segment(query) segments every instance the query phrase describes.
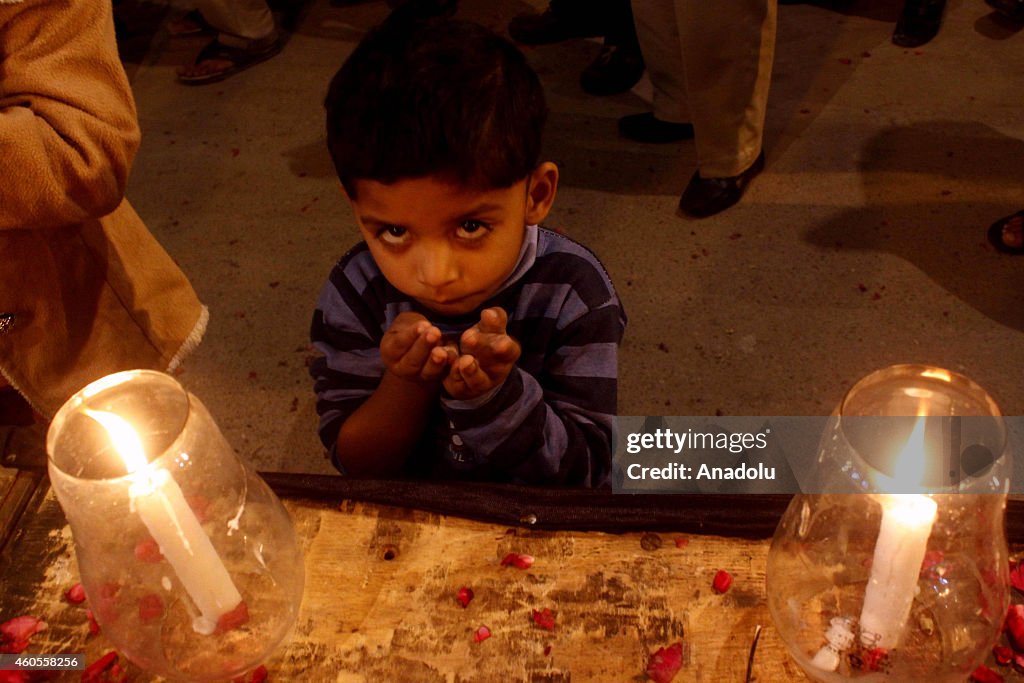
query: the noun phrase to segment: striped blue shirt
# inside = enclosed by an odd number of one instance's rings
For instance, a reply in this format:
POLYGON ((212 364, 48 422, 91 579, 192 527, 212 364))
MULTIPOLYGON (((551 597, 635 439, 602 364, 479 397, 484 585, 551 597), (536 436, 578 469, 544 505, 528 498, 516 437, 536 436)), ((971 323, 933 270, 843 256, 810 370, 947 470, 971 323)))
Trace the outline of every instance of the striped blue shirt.
POLYGON ((517 265, 500 290, 474 312, 454 317, 440 316, 394 288, 382 275, 365 243, 357 244, 334 267, 320 295, 311 328, 312 343, 323 354, 311 366, 320 418, 319 435, 340 470, 335 451, 340 425, 376 390, 385 369, 378 350, 383 335, 402 311, 420 312, 447 336, 456 336, 478 322, 482 309, 500 305, 508 314, 507 333, 519 342, 523 350, 512 373, 496 391, 472 400, 456 400, 440 394, 405 474, 418 477, 476 479, 536 484, 602 485, 608 481, 614 438, 617 391, 617 354, 626 323, 624 311, 604 267, 592 252, 565 236, 530 225, 517 265))

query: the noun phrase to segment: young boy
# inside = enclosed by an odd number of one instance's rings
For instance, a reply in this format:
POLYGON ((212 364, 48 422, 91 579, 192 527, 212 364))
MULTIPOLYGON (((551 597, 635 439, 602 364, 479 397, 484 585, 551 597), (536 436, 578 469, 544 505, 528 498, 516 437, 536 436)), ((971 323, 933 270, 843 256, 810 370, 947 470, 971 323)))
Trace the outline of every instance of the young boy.
POLYGON ((567 238, 537 227, 552 207, 558 179, 556 164, 538 161, 546 109, 541 84, 521 53, 508 42, 475 24, 448 20, 416 25, 388 23, 369 34, 333 78, 326 101, 329 150, 364 240, 340 259, 321 293, 311 328, 312 343, 325 355, 312 365, 322 439, 343 474, 384 477, 402 475, 594 486, 606 483, 610 472, 617 384, 617 351, 626 319, 606 271, 591 252, 567 238))

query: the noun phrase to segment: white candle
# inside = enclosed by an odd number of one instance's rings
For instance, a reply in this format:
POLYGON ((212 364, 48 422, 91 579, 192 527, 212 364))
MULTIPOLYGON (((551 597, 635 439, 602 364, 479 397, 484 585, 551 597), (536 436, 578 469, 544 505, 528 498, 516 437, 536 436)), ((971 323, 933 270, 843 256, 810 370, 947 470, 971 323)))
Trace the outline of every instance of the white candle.
POLYGON ((184 497, 180 488, 167 471, 150 465, 138 436, 130 424, 120 416, 109 412, 86 410, 87 415, 105 427, 115 448, 125 462, 131 481, 129 492, 133 511, 137 513, 171 566, 200 613, 193 623, 193 629, 202 634, 213 633, 220 617, 238 607, 242 598, 211 542, 184 497))

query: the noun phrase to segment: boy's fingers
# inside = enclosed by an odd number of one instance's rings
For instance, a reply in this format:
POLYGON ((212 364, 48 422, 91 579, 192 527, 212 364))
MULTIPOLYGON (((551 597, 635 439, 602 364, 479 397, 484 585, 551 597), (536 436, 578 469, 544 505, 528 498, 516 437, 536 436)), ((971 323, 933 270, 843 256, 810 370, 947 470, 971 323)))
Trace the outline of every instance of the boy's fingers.
POLYGON ((414 340, 409 348, 397 363, 399 370, 405 374, 415 374, 420 372, 434 348, 440 340, 440 331, 426 322, 425 328, 414 340))
POLYGON ((487 388, 490 382, 489 378, 484 372, 477 361, 473 356, 463 355, 455 366, 459 369, 461 380, 472 393, 481 392, 487 388))
POLYGON ((480 331, 484 333, 504 334, 506 328, 508 316, 504 309, 500 307, 492 307, 482 311, 479 326, 480 331))
POLYGON ((425 380, 435 380, 441 378, 444 374, 449 364, 448 354, 444 348, 439 346, 434 346, 430 351, 427 359, 420 372, 420 377, 425 380))
POLYGON ((431 327, 430 323, 425 318, 418 321, 402 321, 401 315, 387 332, 392 335, 393 344, 401 348, 407 348, 411 347, 424 331, 431 327))

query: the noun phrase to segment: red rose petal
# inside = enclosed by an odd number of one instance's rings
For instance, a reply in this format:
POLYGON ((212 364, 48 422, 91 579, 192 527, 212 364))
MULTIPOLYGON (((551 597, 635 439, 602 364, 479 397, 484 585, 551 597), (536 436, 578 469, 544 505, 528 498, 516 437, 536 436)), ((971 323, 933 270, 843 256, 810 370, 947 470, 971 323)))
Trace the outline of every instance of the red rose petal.
POLYGON ((164 612, 164 605, 162 599, 156 594, 151 593, 143 596, 139 599, 138 608, 139 618, 142 623, 147 623, 162 616, 164 612))
POLYGON ((886 648, 876 647, 864 652, 861 657, 863 671, 879 671, 888 655, 886 648))
POLYGON ((675 539, 675 544, 677 548, 685 548, 689 543, 689 539, 684 537, 679 537, 675 539))
POLYGON ((114 651, 110 651, 90 665, 81 673, 81 681, 84 683, 101 683, 102 679, 101 677, 103 673, 117 663, 118 659, 118 654, 114 651))
POLYGON ((719 570, 715 575, 712 584, 713 589, 719 594, 723 594, 728 591, 732 583, 732 577, 730 573, 724 570, 719 570))
POLYGON ((249 616, 247 605, 243 599, 235 608, 219 617, 217 624, 217 633, 223 633, 237 628, 248 622, 249 616))
POLYGON ((250 680, 251 683, 265 683, 268 679, 268 671, 264 665, 261 665, 252 672, 250 680))
POLYGON ((137 560, 148 563, 158 563, 164 558, 156 541, 151 538, 147 539, 139 542, 134 549, 134 555, 137 560))
POLYGON ((539 611, 535 609, 532 612, 532 616, 534 623, 546 630, 553 630, 555 626, 555 617, 549 608, 543 608, 543 610, 539 611))
POLYGON ((519 569, 528 569, 534 564, 534 559, 531 555, 516 553, 508 553, 501 561, 501 566, 514 566, 519 569))
POLYGON ((930 550, 925 553, 920 571, 923 573, 933 569, 939 565, 944 561, 944 553, 940 550, 930 550))
POLYGON ((94 615, 91 609, 87 609, 86 614, 88 619, 88 623, 89 631, 91 635, 96 635, 100 633, 100 627, 94 616, 94 615))
POLYGON ((64 596, 67 601, 72 604, 79 604, 85 601, 86 597, 83 585, 80 583, 76 583, 64 593, 64 596))
POLYGON ((1024 650, 1024 605, 1018 604, 1014 604, 1009 607, 1005 620, 1004 627, 1009 637, 1011 646, 1016 650, 1024 650))
POLYGON ((553 647, 550 645, 548 645, 544 648, 543 652, 544 656, 549 656, 553 647))
POLYGON ((490 629, 486 626, 480 626, 474 633, 473 640, 477 643, 481 642, 491 637, 491 633, 490 629))
POLYGON ((16 671, 3 669, 5 670, 0 670, 0 683, 31 683, 28 671, 16 671))
POLYGON ((1024 563, 1017 563, 1016 566, 1012 566, 1009 575, 1010 584, 1019 591, 1024 592, 1024 563))
POLYGON ((1013 658, 1013 662, 1012 660, 1014 670, 1018 673, 1024 673, 1024 655, 1014 653, 1013 658))
POLYGON ((970 680, 979 683, 1003 683, 1004 679, 1003 676, 984 665, 980 665, 970 676, 970 680))
POLYGON ((205 497, 199 494, 184 496, 187 503, 201 524, 207 520, 211 501, 205 497))
POLYGON ((1012 650, 1006 646, 997 645, 993 647, 993 655, 996 662, 1000 665, 1007 665, 1011 663, 1014 657, 1012 650))
POLYGON ((30 638, 36 633, 45 629, 48 625, 38 618, 28 615, 16 617, 0 625, 0 653, 18 654, 24 651, 28 646, 30 638))
POLYGON ((474 593, 472 589, 464 586, 459 589, 457 596, 457 600, 465 609, 474 597, 474 593))
POLYGON ((677 642, 666 648, 661 648, 651 655, 647 667, 646 672, 649 678, 656 683, 669 683, 675 676, 682 666, 682 642, 677 642))

